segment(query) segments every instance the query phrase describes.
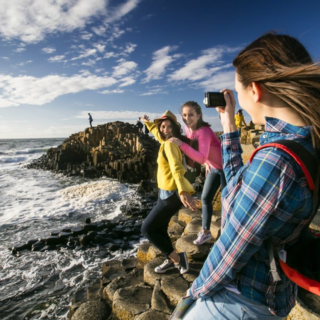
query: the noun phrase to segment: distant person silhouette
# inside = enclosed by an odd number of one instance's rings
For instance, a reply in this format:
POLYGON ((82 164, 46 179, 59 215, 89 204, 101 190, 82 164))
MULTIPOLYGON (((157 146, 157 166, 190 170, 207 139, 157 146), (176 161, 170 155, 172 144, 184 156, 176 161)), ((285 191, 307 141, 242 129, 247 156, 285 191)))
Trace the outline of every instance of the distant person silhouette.
POLYGON ((139 118, 136 122, 135 128, 136 128, 139 134, 141 134, 143 126, 142 122, 140 121, 141 117, 139 117, 139 118))
POLYGON ((89 117, 90 128, 91 127, 92 129, 92 123, 93 119, 90 113, 88 113, 89 117))

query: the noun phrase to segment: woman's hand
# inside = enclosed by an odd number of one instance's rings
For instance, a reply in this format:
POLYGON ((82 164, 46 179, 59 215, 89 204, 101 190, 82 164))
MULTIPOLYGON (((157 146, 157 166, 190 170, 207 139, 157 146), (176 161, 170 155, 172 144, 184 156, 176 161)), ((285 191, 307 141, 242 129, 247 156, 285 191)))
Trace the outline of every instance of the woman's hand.
POLYGON ((174 137, 173 137, 168 140, 180 147, 182 143, 183 142, 179 139, 174 137))
POLYGON ((211 169, 209 164, 205 163, 204 165, 205 167, 205 169, 206 177, 208 173, 211 173, 211 169))
POLYGON ((143 122, 145 122, 150 120, 149 116, 148 115, 147 117, 146 113, 144 116, 139 119, 143 122))
POLYGON ((224 133, 226 133, 233 132, 237 130, 235 123, 234 117, 235 115, 235 106, 236 104, 234 95, 232 90, 228 89, 221 90, 221 92, 224 93, 224 98, 226 102, 226 107, 216 107, 216 109, 219 113, 219 118, 220 116, 222 127, 223 125, 224 133))
POLYGON ((197 209, 198 205, 197 200, 192 197, 188 192, 183 191, 180 195, 180 199, 183 204, 185 207, 189 207, 192 211, 195 211, 197 209))

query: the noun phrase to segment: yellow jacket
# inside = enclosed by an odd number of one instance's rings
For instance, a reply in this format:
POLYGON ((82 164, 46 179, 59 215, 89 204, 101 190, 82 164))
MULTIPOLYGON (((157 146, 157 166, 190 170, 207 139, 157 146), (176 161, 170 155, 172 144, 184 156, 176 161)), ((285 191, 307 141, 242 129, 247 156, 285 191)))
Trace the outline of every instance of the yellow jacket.
POLYGON ((244 118, 244 116, 242 115, 238 116, 240 115, 236 114, 234 120, 235 118, 235 123, 238 130, 242 125, 243 122, 243 125, 246 125, 244 118))
POLYGON ((182 155, 179 147, 173 143, 162 139, 158 130, 157 126, 152 122, 146 121, 145 124, 149 130, 160 143, 161 145, 158 153, 157 164, 158 162, 157 179, 158 188, 169 191, 178 190, 179 195, 184 191, 192 194, 195 192, 192 186, 188 180, 184 177, 185 169, 182 163, 182 155), (165 153, 168 160, 167 161, 163 155, 163 150, 165 150, 165 153))

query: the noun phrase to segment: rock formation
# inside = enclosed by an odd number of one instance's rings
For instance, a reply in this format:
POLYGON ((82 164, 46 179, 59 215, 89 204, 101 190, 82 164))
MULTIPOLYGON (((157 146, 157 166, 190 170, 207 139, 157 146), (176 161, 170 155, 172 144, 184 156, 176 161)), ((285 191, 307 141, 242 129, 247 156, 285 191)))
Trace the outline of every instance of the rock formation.
POLYGON ((153 138, 143 134, 139 134, 132 124, 116 121, 97 126, 72 135, 68 138, 59 146, 55 148, 51 148, 47 153, 27 166, 29 168, 49 170, 69 175, 79 175, 90 178, 105 176, 117 179, 121 182, 139 183, 142 180, 155 178, 156 174, 157 166, 156 160, 159 147, 159 143, 153 138))

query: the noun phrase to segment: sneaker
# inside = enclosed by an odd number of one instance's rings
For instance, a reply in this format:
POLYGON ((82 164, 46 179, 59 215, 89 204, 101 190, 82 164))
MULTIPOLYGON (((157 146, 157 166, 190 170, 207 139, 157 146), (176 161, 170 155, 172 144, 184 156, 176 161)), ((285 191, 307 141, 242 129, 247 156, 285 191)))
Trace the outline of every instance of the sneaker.
POLYGON ((168 259, 167 259, 160 265, 158 266, 153 270, 157 273, 164 273, 169 270, 174 269, 175 267, 174 263, 172 262, 168 259))
POLYGON ((197 239, 193 241, 194 244, 199 245, 203 244, 204 243, 213 238, 210 231, 206 234, 202 231, 198 233, 198 235, 197 239))
POLYGON ((178 253, 178 254, 180 257, 180 262, 179 264, 175 264, 175 267, 179 269, 180 270, 180 274, 183 274, 188 272, 189 270, 189 265, 186 254, 185 252, 181 252, 183 253, 178 253))

